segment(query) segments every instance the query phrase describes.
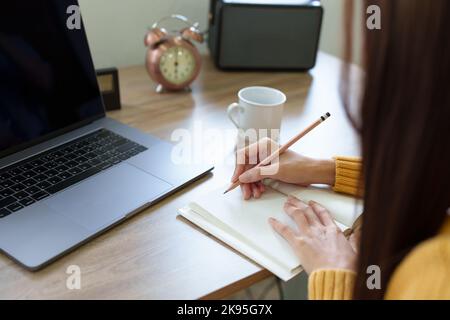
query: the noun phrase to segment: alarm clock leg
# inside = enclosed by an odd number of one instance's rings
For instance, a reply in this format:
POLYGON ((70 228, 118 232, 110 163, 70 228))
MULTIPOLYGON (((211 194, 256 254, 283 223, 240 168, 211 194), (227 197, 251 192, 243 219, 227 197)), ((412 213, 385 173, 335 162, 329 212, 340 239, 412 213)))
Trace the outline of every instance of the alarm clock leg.
POLYGON ((158 84, 156 88, 156 92, 159 93, 163 93, 164 91, 164 89, 162 85, 160 84, 158 84))

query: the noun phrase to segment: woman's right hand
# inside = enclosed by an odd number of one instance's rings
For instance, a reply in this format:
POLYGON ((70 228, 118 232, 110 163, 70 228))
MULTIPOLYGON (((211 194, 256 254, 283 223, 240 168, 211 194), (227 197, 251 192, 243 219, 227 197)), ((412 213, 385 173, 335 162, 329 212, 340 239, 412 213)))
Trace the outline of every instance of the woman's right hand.
POLYGON ((289 150, 284 153, 279 157, 279 161, 275 161, 268 165, 263 167, 255 167, 259 162, 263 160, 280 147, 275 141, 265 138, 245 148, 238 150, 236 156, 236 166, 231 182, 240 181, 244 199, 248 200, 252 197, 259 198, 265 190, 262 180, 268 178, 284 182, 305 186, 312 184, 323 184, 334 185, 335 175, 335 164, 334 160, 322 160, 305 157, 293 151, 289 150))

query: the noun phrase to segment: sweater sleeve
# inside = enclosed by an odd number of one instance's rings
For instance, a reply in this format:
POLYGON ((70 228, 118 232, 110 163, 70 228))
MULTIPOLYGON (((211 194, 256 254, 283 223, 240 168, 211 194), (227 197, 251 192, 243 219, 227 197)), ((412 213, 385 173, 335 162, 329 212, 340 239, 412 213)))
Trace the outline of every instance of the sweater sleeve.
MULTIPOLYGON (((450 216, 446 221, 441 231, 437 236, 426 241, 420 244, 409 253, 398 266, 392 275, 386 289, 385 299, 398 300, 450 299, 450 216)), ((352 299, 353 291, 356 277, 356 273, 348 270, 340 270, 324 269, 315 271, 310 276, 308 282, 308 293, 309 299, 317 300, 330 299, 352 299)))
POLYGON ((360 188, 360 184, 362 165, 361 159, 356 157, 343 157, 339 156, 334 158, 335 159, 336 169, 335 184, 333 190, 337 192, 349 194, 355 196, 360 196, 364 193, 360 188))
POLYGON ((324 269, 312 272, 308 280, 308 298, 311 300, 351 300, 356 277, 356 273, 348 270, 330 270, 324 269))

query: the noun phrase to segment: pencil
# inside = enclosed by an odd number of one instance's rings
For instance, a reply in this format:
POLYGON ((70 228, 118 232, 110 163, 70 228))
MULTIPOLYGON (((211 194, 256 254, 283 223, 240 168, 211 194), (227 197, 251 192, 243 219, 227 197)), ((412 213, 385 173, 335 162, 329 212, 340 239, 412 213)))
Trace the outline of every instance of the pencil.
MULTIPOLYGON (((323 122, 331 116, 328 112, 322 116, 298 134, 290 139, 287 143, 282 146, 276 151, 255 166, 258 167, 264 166, 269 164, 280 155, 287 151, 290 147, 323 122)), ((228 189, 223 193, 225 194, 234 189, 240 185, 240 181, 238 180, 230 185, 228 189)))

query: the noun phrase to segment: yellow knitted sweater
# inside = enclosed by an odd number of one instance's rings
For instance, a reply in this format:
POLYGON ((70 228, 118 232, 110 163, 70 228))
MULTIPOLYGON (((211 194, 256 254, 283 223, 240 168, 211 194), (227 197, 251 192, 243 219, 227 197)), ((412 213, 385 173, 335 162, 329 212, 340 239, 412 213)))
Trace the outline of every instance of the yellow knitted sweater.
MULTIPOLYGON (((385 299, 450 299, 450 217, 448 217, 439 233, 434 237, 417 245, 398 266, 392 276, 386 290, 385 299)), ((310 274, 308 287, 309 299, 351 299, 356 276, 354 272, 347 270, 316 270, 310 274)), ((361 163, 359 158, 336 157, 336 178, 334 191, 357 195, 359 177, 361 170, 361 163)))

